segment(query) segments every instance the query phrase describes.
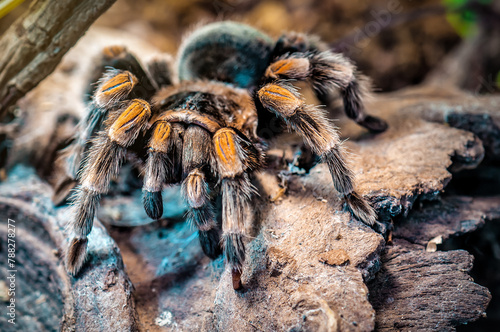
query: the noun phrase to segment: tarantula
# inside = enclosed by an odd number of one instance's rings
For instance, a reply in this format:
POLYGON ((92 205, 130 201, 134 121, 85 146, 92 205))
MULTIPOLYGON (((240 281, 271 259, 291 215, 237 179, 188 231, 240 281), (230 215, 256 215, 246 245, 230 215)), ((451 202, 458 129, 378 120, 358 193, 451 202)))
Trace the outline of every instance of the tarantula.
POLYGON ((87 240, 101 196, 108 191, 111 179, 117 175, 122 163, 131 152, 143 167, 143 204, 148 215, 154 220, 162 216, 162 186, 179 183, 189 207, 187 219, 197 227, 201 246, 205 254, 213 259, 223 252, 232 272, 234 289, 242 287, 240 277, 245 255, 245 218, 251 197, 257 192, 250 182, 250 175, 263 167, 265 142, 258 132, 264 132, 272 116, 277 117, 290 129, 302 136, 305 142, 329 167, 334 187, 344 200, 347 208, 359 219, 370 226, 376 221, 376 213, 366 200, 353 190, 353 172, 346 166, 343 149, 336 127, 327 119, 324 111, 318 107, 306 104, 292 83, 296 81, 309 81, 320 101, 326 103, 338 89, 342 95, 346 115, 373 132, 383 132, 387 126, 383 120, 365 114, 362 103, 363 82, 354 65, 342 55, 330 52, 325 44, 310 36, 298 33, 285 33, 276 41, 256 29, 240 23, 226 21, 206 25, 196 30, 183 41, 177 59, 178 75, 174 75, 171 63, 164 59, 155 59, 144 68, 136 58, 122 46, 106 47, 92 76, 96 84, 91 87, 87 116, 81 122, 75 140, 65 151, 68 174, 75 179, 78 173, 79 184, 72 199, 74 214, 69 222, 70 240, 66 249, 65 263, 68 271, 74 275, 81 269, 86 257, 87 240), (218 224, 213 206, 219 194, 222 200, 222 226, 218 224))

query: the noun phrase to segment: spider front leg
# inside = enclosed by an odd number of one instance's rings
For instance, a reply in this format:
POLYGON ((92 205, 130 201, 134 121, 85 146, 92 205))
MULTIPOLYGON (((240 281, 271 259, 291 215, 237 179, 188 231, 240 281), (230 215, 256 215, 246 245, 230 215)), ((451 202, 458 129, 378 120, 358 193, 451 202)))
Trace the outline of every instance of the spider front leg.
POLYGON ((335 189, 343 196, 347 206, 354 215, 362 221, 370 226, 374 225, 376 218, 376 213, 366 200, 357 194, 354 190, 353 181, 354 175, 345 163, 343 148, 337 131, 333 124, 328 121, 323 111, 318 108, 305 104, 296 91, 294 87, 284 82, 267 84, 258 91, 258 96, 263 106, 285 120, 286 123, 303 137, 305 141, 312 149, 328 166, 332 177, 335 189))
MULTIPOLYGON (((100 86, 93 83, 107 81, 105 77, 111 69, 115 71, 126 72, 132 73, 137 79, 137 85, 139 89, 135 89, 133 98, 149 99, 158 89, 159 84, 153 72, 144 69, 142 65, 135 55, 128 51, 126 47, 117 45, 113 45, 104 48, 97 60, 90 77, 90 83, 87 90, 87 96, 92 97, 99 95, 100 86)), ((153 68, 157 68, 160 66, 148 64, 148 69, 153 68)))
POLYGON ((67 166, 67 174, 75 180, 80 167, 81 159, 84 154, 88 142, 101 127, 109 112, 118 103, 129 97, 134 98, 148 99, 157 89, 157 84, 147 73, 134 55, 127 51, 126 47, 118 46, 110 46, 103 49, 90 76, 90 83, 88 87, 86 95, 88 99, 87 114, 80 122, 78 135, 75 137, 75 141, 66 152, 67 166), (136 90, 132 96, 131 95, 132 91, 136 90))
POLYGON ((81 166, 81 162, 82 158, 85 154, 89 140, 101 129, 102 124, 108 115, 110 110, 115 109, 118 103, 127 98, 138 82, 136 76, 127 71, 109 70, 103 77, 95 93, 94 101, 88 105, 88 110, 86 116, 82 119, 78 125, 78 131, 72 144, 63 151, 62 156, 65 160, 66 166, 66 173, 72 179, 76 179, 81 166))
POLYGON ((122 161, 125 156, 126 148, 133 144, 140 133, 146 129, 151 113, 149 104, 145 100, 135 99, 129 102, 124 102, 122 107, 108 117, 108 125, 105 131, 99 133, 95 139, 82 170, 81 179, 81 184, 76 190, 73 200, 73 217, 68 224, 68 230, 72 239, 66 249, 66 267, 69 272, 74 275, 79 271, 85 260, 88 235, 91 231, 96 210, 100 200, 100 196, 108 191, 111 178, 117 175, 122 161))
POLYGON ((145 70, 137 58, 124 47, 120 46, 110 46, 103 49, 90 76, 91 77, 86 94, 87 114, 80 122, 78 126, 78 132, 75 136, 73 142, 62 152, 61 156, 65 161, 65 165, 67 177, 60 182, 56 188, 54 197, 57 202, 61 202, 66 196, 76 181, 77 175, 81 167, 81 161, 88 149, 89 140, 102 128, 102 124, 111 110, 115 109, 118 103, 129 98, 150 99, 160 87, 171 85, 173 81, 172 59, 167 55, 156 58, 147 64, 148 70, 145 70))
POLYGON ((245 249, 244 238, 246 234, 245 227, 245 217, 248 207, 248 203, 255 191, 246 172, 259 162, 260 158, 256 149, 252 149, 251 143, 244 139, 241 134, 230 128, 222 128, 215 133, 213 139, 217 169, 222 182, 222 224, 224 249, 226 260, 230 265, 232 274, 233 289, 239 289, 242 287, 241 280, 241 275, 243 263, 245 259, 245 249))
POLYGON ((309 79, 312 83, 316 94, 322 103, 328 104, 334 91, 339 88, 343 98, 344 106, 346 115, 360 125, 375 133, 383 132, 387 129, 387 125, 385 121, 365 113, 363 103, 363 98, 367 93, 367 83, 365 78, 357 73, 355 66, 346 58, 342 55, 328 51, 322 52, 296 53, 287 54, 279 58, 268 67, 265 75, 268 80, 283 79, 291 79, 304 80, 309 79))

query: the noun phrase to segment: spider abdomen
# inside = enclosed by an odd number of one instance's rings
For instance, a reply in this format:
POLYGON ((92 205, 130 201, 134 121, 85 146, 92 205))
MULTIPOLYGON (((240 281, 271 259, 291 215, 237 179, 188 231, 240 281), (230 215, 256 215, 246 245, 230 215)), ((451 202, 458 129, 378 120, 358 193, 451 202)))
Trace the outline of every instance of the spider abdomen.
POLYGON ((258 30, 244 24, 228 21, 224 21, 207 25, 193 32, 182 44, 178 56, 178 67, 180 80, 207 79, 230 83, 243 88, 248 88, 256 85, 270 63, 271 52, 275 43, 270 37, 258 30))

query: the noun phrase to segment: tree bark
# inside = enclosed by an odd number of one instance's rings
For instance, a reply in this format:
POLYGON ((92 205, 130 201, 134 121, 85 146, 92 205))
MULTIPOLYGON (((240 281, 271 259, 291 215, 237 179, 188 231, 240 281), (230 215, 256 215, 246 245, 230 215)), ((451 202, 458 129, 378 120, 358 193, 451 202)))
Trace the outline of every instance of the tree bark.
POLYGON ((17 101, 53 71, 64 55, 86 31, 94 21, 112 5, 117 0, 60 0, 56 1, 38 0, 33 3, 26 14, 18 19, 6 32, 0 40, 0 47, 3 51, 0 55, 0 119, 3 118, 10 106, 14 105, 17 101))

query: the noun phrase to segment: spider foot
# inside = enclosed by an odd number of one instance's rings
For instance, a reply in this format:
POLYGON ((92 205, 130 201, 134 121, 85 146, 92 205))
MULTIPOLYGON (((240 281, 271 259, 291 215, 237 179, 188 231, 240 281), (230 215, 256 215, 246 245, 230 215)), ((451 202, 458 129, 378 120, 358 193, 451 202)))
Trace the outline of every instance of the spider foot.
POLYGON ((163 208, 162 195, 161 191, 153 191, 143 190, 143 195, 142 197, 144 208, 147 214, 151 219, 156 220, 160 219, 163 214, 163 208))
POLYGON ((348 210, 357 218, 361 221, 370 226, 374 226, 377 218, 377 215, 375 211, 365 199, 360 196, 355 192, 352 192, 344 197, 345 201, 345 205, 348 210))
POLYGON ((363 119, 357 123, 365 128, 366 128, 372 133, 381 133, 387 130, 388 126, 387 122, 379 118, 369 115, 368 115, 363 119))
POLYGON ((235 290, 239 290, 243 289, 243 286, 241 280, 241 272, 239 269, 235 268, 233 268, 232 271, 232 279, 233 289, 235 290))
POLYGON ((199 230, 199 239, 202 249, 206 256, 212 259, 216 259, 218 257, 222 254, 222 248, 220 245, 220 232, 215 228, 205 231, 199 230))
POLYGON ((79 272, 84 263, 86 259, 86 252, 87 248, 88 240, 87 238, 76 237, 71 240, 68 246, 66 253, 66 268, 69 273, 74 276, 79 272))

